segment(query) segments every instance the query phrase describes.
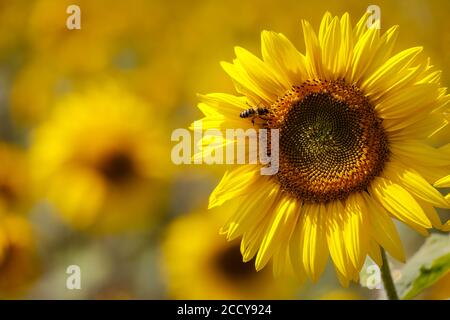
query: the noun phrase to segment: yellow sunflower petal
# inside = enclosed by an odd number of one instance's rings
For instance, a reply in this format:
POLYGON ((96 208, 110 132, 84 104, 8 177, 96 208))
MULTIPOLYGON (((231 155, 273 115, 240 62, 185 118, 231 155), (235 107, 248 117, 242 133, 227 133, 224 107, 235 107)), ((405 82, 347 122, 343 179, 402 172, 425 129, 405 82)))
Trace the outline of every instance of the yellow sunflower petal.
POLYGON ((368 213, 361 194, 352 194, 346 201, 345 205, 344 226, 344 240, 350 260, 356 270, 360 270, 363 264, 369 248, 370 222, 368 219, 368 213))
MULTIPOLYGON (((242 129, 246 130, 247 129, 252 128, 251 122, 247 121, 243 121, 239 117, 239 113, 234 115, 235 119, 219 114, 210 115, 199 120, 194 121, 189 128, 191 130, 202 130, 202 131, 210 129, 216 129, 220 130, 222 136, 225 135, 225 129, 242 129)), ((202 107, 206 104, 199 104, 199 108, 205 113, 205 109, 202 107)))
POLYGON ((318 39, 321 46, 324 44, 324 38, 330 24, 333 18, 333 17, 330 12, 327 11, 322 18, 319 28, 318 39))
POLYGON ((328 257, 328 250, 326 241, 325 224, 325 217, 323 217, 324 209, 324 205, 306 205, 298 224, 299 228, 296 230, 299 234, 300 241, 297 248, 301 251, 299 257, 301 260, 305 272, 313 282, 317 281, 324 270, 328 257))
POLYGON ((345 75, 349 67, 353 50, 353 43, 352 28, 350 22, 350 18, 348 13, 345 13, 341 18, 340 22, 341 38, 341 44, 339 49, 338 62, 336 73, 336 78, 343 78, 345 75))
POLYGON ((417 163, 421 165, 433 167, 434 166, 450 166, 450 158, 444 153, 420 141, 407 140, 399 142, 395 141, 391 143, 391 149, 393 154, 400 159, 404 159, 403 163, 410 163, 414 164, 417 163))
POLYGON ((276 73, 277 79, 286 86, 289 87, 295 84, 299 84, 306 80, 307 71, 306 68, 306 59, 283 34, 267 31, 263 31, 261 35, 262 47, 262 54, 264 62, 268 64, 276 73))
POLYGON ((308 74, 311 79, 317 78, 323 78, 324 75, 322 65, 322 57, 320 45, 317 36, 312 27, 308 21, 302 20, 302 25, 303 29, 306 52, 306 57, 308 69, 308 74))
POLYGON ((242 199, 236 200, 236 207, 232 210, 233 213, 221 229, 221 233, 227 235, 227 239, 230 241, 240 236, 254 224, 256 224, 260 222, 272 208, 274 203, 277 200, 278 188, 272 183, 268 181, 259 186, 259 190, 257 194, 249 194, 242 197, 242 199))
POLYGON ((328 247, 330 252, 330 255, 333 261, 339 275, 343 279, 347 280, 343 282, 348 284, 348 280, 353 277, 354 269, 350 262, 348 254, 345 248, 345 241, 344 243, 345 234, 343 217, 344 213, 344 207, 340 201, 334 201, 327 207, 327 229, 326 231, 328 247))
POLYGON ((398 260, 404 262, 405 260, 405 256, 402 244, 397 230, 393 222, 388 214, 384 208, 375 201, 368 195, 364 193, 364 198, 369 212, 368 215, 370 219, 371 229, 371 236, 385 249, 394 257, 398 260))
POLYGON ((398 82, 407 80, 406 75, 411 76, 408 69, 418 55, 423 49, 422 47, 412 47, 414 48, 407 49, 395 55, 389 59, 375 72, 361 84, 361 88, 370 94, 377 92, 386 92, 393 85, 398 82))
POLYGON ((446 188, 450 187, 450 175, 449 175, 437 180, 434 184, 434 186, 440 188, 446 188))
POLYGON ((283 94, 290 86, 285 80, 281 84, 277 78, 273 71, 270 67, 257 57, 245 49, 240 47, 235 47, 235 52, 236 56, 240 63, 240 64, 254 83, 271 97, 276 97, 283 94))
POLYGON ((393 161, 388 163, 384 171, 384 176, 388 179, 400 183, 406 190, 425 201, 437 207, 446 208, 450 208, 450 204, 446 200, 442 194, 437 190, 429 183, 418 173, 414 170, 407 167, 398 162, 393 161))
POLYGON ((370 188, 370 192, 381 205, 393 215, 400 220, 414 228, 417 226, 424 228, 430 228, 433 226, 423 210, 411 194, 398 184, 396 184, 389 180, 379 177, 374 179, 370 188))
POLYGON ((353 37, 356 43, 362 36, 367 29, 367 21, 370 13, 367 12, 363 14, 353 30, 353 37))
POLYGON ((252 104, 257 104, 263 102, 270 104, 276 96, 272 94, 266 92, 261 88, 253 80, 240 65, 238 60, 234 62, 236 63, 232 64, 227 62, 221 62, 221 65, 224 70, 233 80, 235 84, 236 89, 238 92, 247 96, 252 104))
POLYGON ((416 200, 420 205, 429 219, 435 229, 442 230, 443 226, 438 214, 435 208, 427 202, 422 200, 423 199, 416 198, 416 200))
POLYGON ((372 29, 368 29, 356 43, 353 52, 352 63, 351 61, 352 68, 348 70, 349 74, 347 76, 352 82, 359 83, 365 71, 369 66, 371 62, 378 44, 379 38, 379 30, 375 28, 370 28, 372 29))
POLYGON ((244 97, 240 97, 229 94, 221 93, 213 93, 204 95, 200 94, 198 95, 199 99, 203 102, 202 107, 205 103, 210 108, 205 110, 201 109, 206 116, 213 115, 218 113, 222 115, 234 117, 244 110, 249 108, 246 103, 247 99, 244 97))
POLYGON ((258 223, 256 223, 247 231, 243 235, 240 249, 243 257, 243 261, 246 262, 250 261, 257 253, 261 244, 263 238, 269 226, 270 218, 266 216, 258 223))
POLYGON ((425 83, 423 84, 417 84, 400 89, 383 98, 381 102, 376 105, 375 108, 384 119, 393 119, 407 117, 416 113, 428 113, 430 109, 435 103, 437 96, 437 85, 432 83, 425 83))
POLYGON ((272 256, 274 252, 283 240, 288 241, 292 232, 294 226, 295 226, 299 210, 299 205, 296 199, 288 197, 280 201, 279 206, 275 209, 275 213, 273 219, 270 224, 270 226, 263 239, 255 261, 256 269, 261 270, 267 263, 272 256))
POLYGON ((292 268, 290 268, 291 264, 289 255, 289 251, 288 247, 289 241, 282 241, 278 250, 274 253, 273 260, 273 273, 274 277, 278 278, 282 276, 289 276, 294 275, 292 268))
POLYGON ((332 18, 332 19, 327 27, 324 27, 325 31, 323 33, 319 33, 319 42, 322 49, 322 59, 326 72, 325 76, 329 79, 335 79, 337 75, 336 72, 338 68, 339 56, 336 52, 339 52, 341 39, 341 33, 339 19, 336 17, 332 18))
POLYGON ((381 37, 376 48, 372 59, 370 64, 366 70, 366 75, 371 75, 387 61, 391 55, 395 45, 397 39, 398 33, 398 26, 393 26, 384 33, 381 37))
POLYGON ((209 209, 221 205, 227 201, 233 198, 247 194, 251 192, 251 184, 256 181, 259 176, 259 171, 256 166, 248 165, 244 165, 232 171, 227 171, 224 175, 222 179, 211 194, 209 200, 209 209))

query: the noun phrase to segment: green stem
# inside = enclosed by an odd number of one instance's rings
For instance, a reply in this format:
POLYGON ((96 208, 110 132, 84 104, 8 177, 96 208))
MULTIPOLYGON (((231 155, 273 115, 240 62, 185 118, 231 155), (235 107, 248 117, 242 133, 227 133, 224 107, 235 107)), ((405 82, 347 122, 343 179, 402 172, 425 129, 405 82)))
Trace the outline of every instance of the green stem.
POLYGON ((381 274, 385 290, 387 294, 388 299, 391 300, 399 300, 399 298, 393 281, 390 269, 389 264, 385 251, 382 247, 380 247, 381 251, 382 261, 383 263, 381 267, 381 274))

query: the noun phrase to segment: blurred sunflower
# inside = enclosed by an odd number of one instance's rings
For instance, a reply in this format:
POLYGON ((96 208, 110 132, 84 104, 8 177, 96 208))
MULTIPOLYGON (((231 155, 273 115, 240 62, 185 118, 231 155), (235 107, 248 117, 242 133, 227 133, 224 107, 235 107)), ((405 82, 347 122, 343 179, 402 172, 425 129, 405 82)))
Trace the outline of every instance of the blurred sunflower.
MULTIPOLYGON (((213 208, 233 199, 236 208, 223 229, 230 241, 242 235, 242 251, 245 262, 256 256, 256 269, 261 270, 273 255, 275 267, 292 264, 299 275, 317 281, 324 269, 330 254, 341 283, 345 286, 352 280, 356 281, 367 254, 380 266, 382 261, 380 246, 402 262, 405 258, 400 239, 391 217, 396 218, 426 236, 428 228, 442 226, 434 207, 449 208, 449 202, 431 184, 450 172, 450 157, 430 145, 428 139, 447 126, 445 114, 450 97, 440 85, 440 75, 421 54, 422 47, 415 47, 393 54, 398 31, 397 25, 381 34, 379 29, 366 27, 367 13, 352 29, 348 13, 339 18, 325 13, 317 35, 307 21, 302 21, 306 52, 301 54, 283 34, 262 31, 262 60, 239 46, 235 50, 237 58, 231 63, 222 63, 223 68, 233 80, 240 97, 221 93, 202 95, 199 107, 206 117, 193 124, 196 128, 200 123, 203 129, 252 128, 252 121, 238 117, 249 105, 267 108, 269 114, 255 122, 255 127, 280 130, 279 172, 272 176, 260 176, 260 166, 245 165, 226 173, 210 197, 209 207, 213 208)), ((223 140, 223 145, 237 142, 223 140)), ((441 143, 448 143, 448 137, 441 143)))
POLYGON ((27 208, 29 201, 29 182, 28 169, 23 151, 13 145, 0 142, 0 212, 14 211, 15 212, 21 212, 27 208))
POLYGON ((165 165, 166 153, 161 142, 161 130, 152 116, 151 110, 148 106, 114 86, 110 85, 103 88, 95 88, 79 94, 73 94, 60 101, 51 115, 35 132, 30 152, 30 158, 33 182, 38 195, 44 196, 70 224, 77 228, 100 232, 111 232, 123 230, 132 227, 145 227, 159 216, 159 207, 163 199, 165 178, 170 174, 165 165))
MULTIPOLYGON (((134 0, 132 6, 125 2, 119 2, 112 5, 106 0, 91 1, 81 0, 76 2, 81 11, 81 30, 68 30, 65 22, 69 16, 67 9, 70 5, 74 5, 73 1, 64 0, 56 2, 51 0, 38 0, 26 3, 27 14, 22 18, 22 31, 25 35, 26 54, 21 60, 21 65, 13 78, 10 98, 11 110, 15 121, 21 125, 35 125, 45 118, 54 102, 68 91, 80 88, 87 79, 92 80, 112 75, 124 83, 131 84, 130 88, 141 93, 141 97, 145 96, 150 89, 154 95, 173 97, 160 88, 154 90, 154 86, 146 86, 150 78, 159 78, 159 85, 166 80, 160 74, 149 77, 148 70, 144 70, 144 61, 151 60, 152 64, 156 60, 160 71, 161 60, 154 59, 153 46, 149 43, 156 43, 155 35, 160 33, 162 11, 166 11, 167 20, 172 19, 172 11, 155 1, 134 0), (134 75, 135 71, 139 73, 138 80, 134 75), (153 19, 147 19, 150 11, 153 19), (138 85, 143 90, 135 90, 138 85)), ((168 52, 163 49, 161 57, 168 52)), ((168 74, 167 67, 163 74, 168 74)))
POLYGON ((24 294, 29 287, 38 276, 40 270, 35 238, 30 225, 27 220, 22 217, 10 214, 0 214, 0 299, 13 298, 24 294))
POLYGON ((286 299, 294 297, 294 288, 292 283, 285 282, 282 278, 275 280, 270 272, 266 271, 256 272, 252 266, 243 262, 241 256, 238 242, 228 242, 218 235, 215 229, 219 226, 218 217, 214 215, 204 215, 204 213, 195 213, 178 218, 167 229, 166 239, 163 244, 163 269, 166 273, 169 296, 176 299, 286 299))

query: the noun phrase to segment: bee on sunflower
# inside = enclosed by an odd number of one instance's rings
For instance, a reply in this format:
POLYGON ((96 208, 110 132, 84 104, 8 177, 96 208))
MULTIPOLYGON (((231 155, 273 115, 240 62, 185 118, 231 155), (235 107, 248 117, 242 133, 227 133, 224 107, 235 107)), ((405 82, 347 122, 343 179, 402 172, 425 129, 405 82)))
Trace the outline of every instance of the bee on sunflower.
MULTIPOLYGON (((263 269, 272 257, 277 272, 292 265, 300 278, 318 281, 330 256, 341 284, 348 287, 350 281, 357 281, 365 259, 369 256, 380 266, 387 265, 385 251, 400 261, 405 261, 405 256, 400 239, 392 218, 402 222, 426 236, 431 228, 445 229, 434 208, 450 208, 450 203, 432 184, 450 173, 450 158, 446 149, 432 146, 431 140, 447 144, 449 137, 442 133, 447 130, 450 95, 440 85, 440 74, 422 54, 422 47, 416 47, 393 53, 399 27, 395 26, 381 34, 379 29, 366 27, 367 14, 352 28, 348 13, 338 17, 325 13, 318 35, 307 21, 302 21, 306 52, 301 54, 282 33, 262 31, 262 60, 241 47, 235 47, 236 59, 231 63, 223 62, 222 66, 232 79, 240 96, 221 93, 201 95, 199 107, 206 117, 196 122, 205 130, 213 128, 266 128, 279 130, 279 170, 274 176, 261 176, 259 165, 243 165, 227 172, 210 196, 209 208, 232 203, 231 215, 221 230, 230 241, 242 236, 241 249, 244 262, 254 258, 257 271, 263 269), (252 123, 239 115, 248 108, 248 104, 269 110, 263 122, 252 123)), ((223 145, 236 142, 223 139, 223 145)))

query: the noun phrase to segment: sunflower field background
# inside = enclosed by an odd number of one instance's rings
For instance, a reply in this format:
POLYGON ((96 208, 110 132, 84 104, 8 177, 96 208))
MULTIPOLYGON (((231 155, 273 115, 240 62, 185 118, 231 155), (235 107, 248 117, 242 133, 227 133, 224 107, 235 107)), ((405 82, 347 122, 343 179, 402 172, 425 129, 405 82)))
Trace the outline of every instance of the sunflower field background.
MULTIPOLYGON (((288 277, 274 278, 270 267, 256 273, 253 262, 243 263, 239 250, 239 242, 229 242, 217 232, 224 221, 219 208, 208 212, 208 197, 225 171, 225 166, 191 165, 174 165, 170 159, 172 130, 187 127, 202 114, 194 107, 198 102, 197 93, 218 92, 233 92, 233 84, 220 67, 219 62, 233 60, 233 47, 238 45, 260 53, 260 31, 273 30, 285 34, 300 50, 304 50, 300 21, 307 18, 316 29, 325 11, 339 16, 348 11, 353 25, 371 4, 381 8, 381 28, 383 32, 393 25, 401 25, 397 45, 401 49, 423 44, 425 53, 442 72, 441 87, 450 85, 450 2, 445 0, 337 1, 262 0, 194 1, 132 0, 127 1, 85 0, 0 0, 0 299, 380 299, 384 291, 369 281, 373 275, 368 263, 360 275, 365 285, 354 284, 342 289, 330 265, 317 284, 300 284, 288 277), (81 29, 69 30, 66 26, 69 5, 78 5, 81 10, 81 29), (74 265, 81 270, 81 289, 67 289, 68 270, 74 265)), ((446 274, 417 297, 424 299, 450 299, 450 273, 446 274)), ((403 225, 397 225, 409 260, 427 240, 403 225)), ((402 276, 402 263, 392 263, 394 278, 402 276)), ((438 211, 444 222, 450 218, 450 211, 443 209, 438 211)))

